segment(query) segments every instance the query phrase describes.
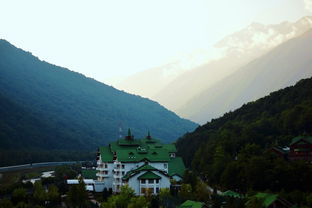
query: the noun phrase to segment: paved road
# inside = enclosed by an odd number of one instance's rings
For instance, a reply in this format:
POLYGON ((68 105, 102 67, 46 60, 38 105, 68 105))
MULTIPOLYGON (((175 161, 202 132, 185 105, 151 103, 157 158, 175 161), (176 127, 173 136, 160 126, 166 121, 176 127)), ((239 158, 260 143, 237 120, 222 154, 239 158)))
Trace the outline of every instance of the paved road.
POLYGON ((55 166, 66 165, 78 163, 84 162, 86 161, 67 161, 65 162, 52 162, 36 163, 28 164, 18 165, 14 166, 0 167, 0 173, 2 172, 6 172, 18 170, 28 169, 36 167, 40 167, 55 166))

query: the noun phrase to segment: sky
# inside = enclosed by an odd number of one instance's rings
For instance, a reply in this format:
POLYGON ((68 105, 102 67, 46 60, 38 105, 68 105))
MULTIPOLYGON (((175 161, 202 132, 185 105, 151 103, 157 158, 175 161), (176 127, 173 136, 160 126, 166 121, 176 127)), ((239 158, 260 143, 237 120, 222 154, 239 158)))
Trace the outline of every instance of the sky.
POLYGON ((0 38, 7 40, 16 46, 30 52, 41 59, 57 65, 65 67, 101 81, 108 83, 115 78, 128 76, 137 72, 165 64, 179 57, 198 51, 210 51, 214 44, 226 36, 247 26, 253 22, 268 24, 275 24, 284 21, 295 21, 304 16, 312 14, 312 0, 87 0, 83 1, 77 0, 0 0, 0 38))

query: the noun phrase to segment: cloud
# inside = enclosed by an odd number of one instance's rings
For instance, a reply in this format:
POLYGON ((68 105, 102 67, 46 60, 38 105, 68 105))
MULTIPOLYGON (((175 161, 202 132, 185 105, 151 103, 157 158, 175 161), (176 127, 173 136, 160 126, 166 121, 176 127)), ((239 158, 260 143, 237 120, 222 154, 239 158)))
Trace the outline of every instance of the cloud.
POLYGON ((304 0, 305 9, 310 12, 312 12, 312 0, 304 0))

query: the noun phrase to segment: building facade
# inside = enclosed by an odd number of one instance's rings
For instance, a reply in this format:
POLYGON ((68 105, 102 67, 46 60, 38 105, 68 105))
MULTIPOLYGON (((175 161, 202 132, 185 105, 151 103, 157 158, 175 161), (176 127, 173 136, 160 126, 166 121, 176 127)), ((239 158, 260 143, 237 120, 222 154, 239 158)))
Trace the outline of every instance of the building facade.
POLYGON ((293 138, 291 143, 290 145, 290 149, 288 157, 291 160, 303 160, 311 163, 312 161, 312 137, 310 136, 300 136, 293 138))
POLYGON ((146 138, 140 139, 134 139, 129 129, 128 134, 125 138, 111 143, 107 146, 100 147, 97 154, 97 181, 102 184, 103 190, 104 188, 111 189, 115 193, 119 193, 121 186, 126 185, 126 184, 134 190, 136 195, 143 195, 148 193, 153 194, 158 194, 161 188, 170 188, 170 180, 181 181, 184 173, 185 167, 181 158, 176 156, 176 148, 174 144, 163 144, 158 140, 151 137, 149 133, 146 138))

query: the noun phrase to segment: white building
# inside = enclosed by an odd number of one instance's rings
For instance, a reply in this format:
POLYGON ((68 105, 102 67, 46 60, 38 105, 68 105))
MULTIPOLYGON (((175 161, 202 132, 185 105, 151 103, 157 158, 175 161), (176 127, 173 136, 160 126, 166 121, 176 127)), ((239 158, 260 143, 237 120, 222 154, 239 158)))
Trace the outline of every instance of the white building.
POLYGON ((108 146, 100 147, 97 156, 97 181, 99 185, 96 188, 97 190, 110 189, 115 193, 120 191, 121 186, 127 184, 135 191, 136 195, 142 195, 148 192, 152 194, 157 194, 161 188, 170 188, 170 178, 178 181, 182 179, 185 168, 182 159, 176 156, 176 148, 174 144, 161 144, 158 140, 154 139, 149 135, 143 139, 134 139, 129 129, 128 134, 124 139, 120 139, 115 142, 110 143, 108 146))

